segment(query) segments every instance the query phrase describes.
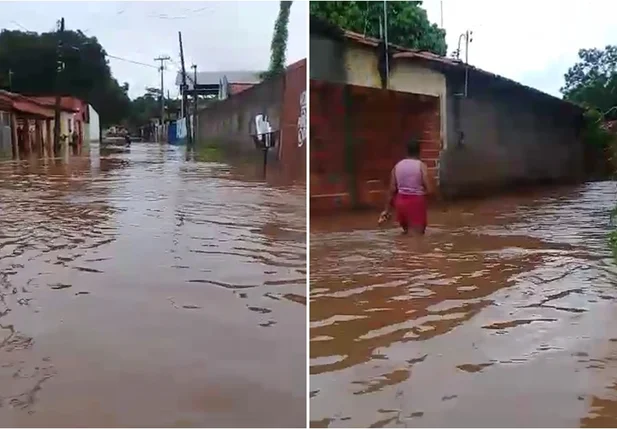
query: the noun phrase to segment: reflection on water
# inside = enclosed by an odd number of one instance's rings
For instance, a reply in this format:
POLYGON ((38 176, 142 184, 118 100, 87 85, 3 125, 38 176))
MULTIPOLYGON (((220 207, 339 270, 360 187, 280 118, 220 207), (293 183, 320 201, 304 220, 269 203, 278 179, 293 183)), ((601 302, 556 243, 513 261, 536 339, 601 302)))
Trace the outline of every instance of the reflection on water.
POLYGON ((305 192, 303 186, 264 183, 248 165, 234 166, 187 157, 183 149, 149 144, 133 144, 129 151, 92 148, 91 155, 60 160, 3 161, 0 165, 0 426, 303 426, 305 422, 305 317, 306 305, 305 192))
POLYGON ((376 229, 377 214, 311 219, 311 285, 310 368, 311 424, 315 427, 500 426, 531 427, 617 424, 617 307, 617 269, 606 242, 610 212, 616 202, 617 185, 607 182, 484 201, 467 202, 433 210, 428 236, 418 239, 400 236, 396 229, 376 229))

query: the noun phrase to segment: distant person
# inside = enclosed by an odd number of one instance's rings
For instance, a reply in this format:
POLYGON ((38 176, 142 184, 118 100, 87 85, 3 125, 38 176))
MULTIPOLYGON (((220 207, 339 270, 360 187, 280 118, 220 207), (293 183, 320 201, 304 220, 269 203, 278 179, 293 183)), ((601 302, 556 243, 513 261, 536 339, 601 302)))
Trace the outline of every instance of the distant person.
POLYGON ((406 235, 410 231, 416 235, 424 235, 427 225, 427 195, 433 193, 433 188, 429 176, 427 166, 420 159, 420 145, 415 139, 407 144, 407 157, 397 163, 391 172, 390 184, 386 206, 379 219, 379 225, 389 219, 393 207, 396 213, 396 219, 406 235))
POLYGON ((21 152, 25 152, 26 146, 26 131, 24 126, 22 123, 17 129, 17 137, 18 151, 21 152))
POLYGON ((79 135, 76 129, 74 129, 72 133, 69 130, 70 141, 69 143, 73 154, 78 156, 79 152, 79 135))
POLYGON ((79 140, 79 136, 76 130, 73 130, 72 134, 69 130, 70 136, 71 134, 71 139, 70 143, 73 148, 75 148, 78 146, 79 140))

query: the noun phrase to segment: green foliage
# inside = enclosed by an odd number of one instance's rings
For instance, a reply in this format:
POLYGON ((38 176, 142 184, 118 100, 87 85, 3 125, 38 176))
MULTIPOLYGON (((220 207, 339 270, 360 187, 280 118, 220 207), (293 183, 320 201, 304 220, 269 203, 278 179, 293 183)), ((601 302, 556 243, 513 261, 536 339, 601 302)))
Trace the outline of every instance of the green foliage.
MULTIPOLYGON (((160 94, 160 89, 148 87, 144 95, 138 97, 130 102, 130 111, 128 117, 128 123, 130 127, 136 128, 150 123, 151 119, 156 118, 160 118, 161 113, 160 94)), ((172 112, 180 110, 180 100, 171 99, 166 97, 165 101, 166 111, 168 112, 172 112)))
POLYGON ((271 44, 271 55, 269 69, 259 77, 265 79, 284 72, 286 64, 286 54, 288 38, 288 26, 291 6, 293 2, 291 1, 281 1, 280 4, 279 14, 275 23, 273 36, 271 44))
POLYGON ((206 142, 206 143, 198 145, 195 152, 195 160, 201 162, 219 162, 223 160, 223 153, 221 147, 210 142, 206 142))
MULTIPOLYGON (((615 136, 602 127, 606 120, 617 120, 617 46, 609 45, 604 50, 596 49, 579 49, 579 62, 569 69, 565 76, 565 84, 561 91, 566 99, 577 103, 587 108, 585 116, 585 127, 583 131, 583 138, 586 144, 597 145, 605 149, 605 153, 615 152, 615 136)), ((611 220, 613 224, 613 228, 608 237, 609 245, 617 259, 617 228, 614 223, 617 217, 617 206, 611 215, 611 220)))
POLYGON ((55 32, 41 33, 3 30, 0 34, 0 88, 29 95, 48 96, 58 94, 77 97, 91 104, 98 112, 103 125, 109 125, 120 121, 128 114, 130 103, 127 93, 128 85, 121 86, 112 76, 106 57, 106 53, 95 37, 88 37, 80 31, 65 31, 62 36, 63 49, 61 50, 64 66, 57 79, 57 47, 60 33, 55 32))
POLYGON ((599 110, 592 108, 588 108, 584 115, 584 127, 582 133, 582 139, 585 144, 592 145, 604 148, 608 147, 613 142, 615 138, 610 132, 603 128, 604 118, 603 114, 599 110))
POLYGON ((581 49, 578 54, 579 60, 575 65, 571 67, 565 75, 565 84, 561 91, 565 99, 572 101, 591 109, 595 109, 602 113, 606 119, 617 119, 617 46, 608 45, 604 50, 596 49, 581 49))
MULTIPOLYGON (((445 37, 445 31, 429 21, 426 11, 421 7, 422 1, 388 1, 387 6, 388 42, 408 48, 432 52, 436 54, 446 56, 447 48, 445 37)), ((347 30, 359 33, 374 38, 382 38, 383 30, 383 1, 312 1, 310 5, 310 13, 315 16, 347 30)))

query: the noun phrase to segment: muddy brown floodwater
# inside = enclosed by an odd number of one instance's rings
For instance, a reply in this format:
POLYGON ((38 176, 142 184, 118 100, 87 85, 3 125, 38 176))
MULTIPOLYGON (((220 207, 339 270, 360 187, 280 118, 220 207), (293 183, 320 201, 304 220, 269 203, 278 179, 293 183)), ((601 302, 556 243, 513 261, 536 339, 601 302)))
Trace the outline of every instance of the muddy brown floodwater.
POLYGON ((607 244, 611 210, 617 201, 617 185, 609 181, 482 201, 467 202, 431 210, 428 235, 420 240, 400 236, 397 229, 376 229, 377 213, 325 219, 311 218, 310 393, 312 427, 405 427, 409 426, 508 427, 546 427, 617 426, 617 268, 607 244))
POLYGON ((305 349, 306 281, 305 194, 304 185, 267 184, 254 175, 261 170, 187 158, 183 148, 134 143, 129 153, 100 152, 94 145, 88 155, 53 161, 0 162, 0 426, 235 426, 305 426, 306 376, 305 349))

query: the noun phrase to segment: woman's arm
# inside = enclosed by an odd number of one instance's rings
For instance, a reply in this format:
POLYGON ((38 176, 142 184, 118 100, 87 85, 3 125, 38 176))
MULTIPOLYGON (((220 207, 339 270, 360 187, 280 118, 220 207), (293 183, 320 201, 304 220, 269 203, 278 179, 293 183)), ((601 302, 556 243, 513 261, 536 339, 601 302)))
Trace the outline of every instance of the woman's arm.
POLYGON ((395 172, 395 171, 394 167, 391 172, 390 179, 389 190, 388 188, 387 196, 386 205, 384 209, 384 212, 389 212, 391 207, 393 206, 395 195, 396 197, 397 189, 397 184, 395 172))
POLYGON ((422 179, 424 188, 427 195, 430 195, 434 193, 434 189, 433 184, 428 172, 428 168, 424 162, 421 163, 421 167, 422 179))

